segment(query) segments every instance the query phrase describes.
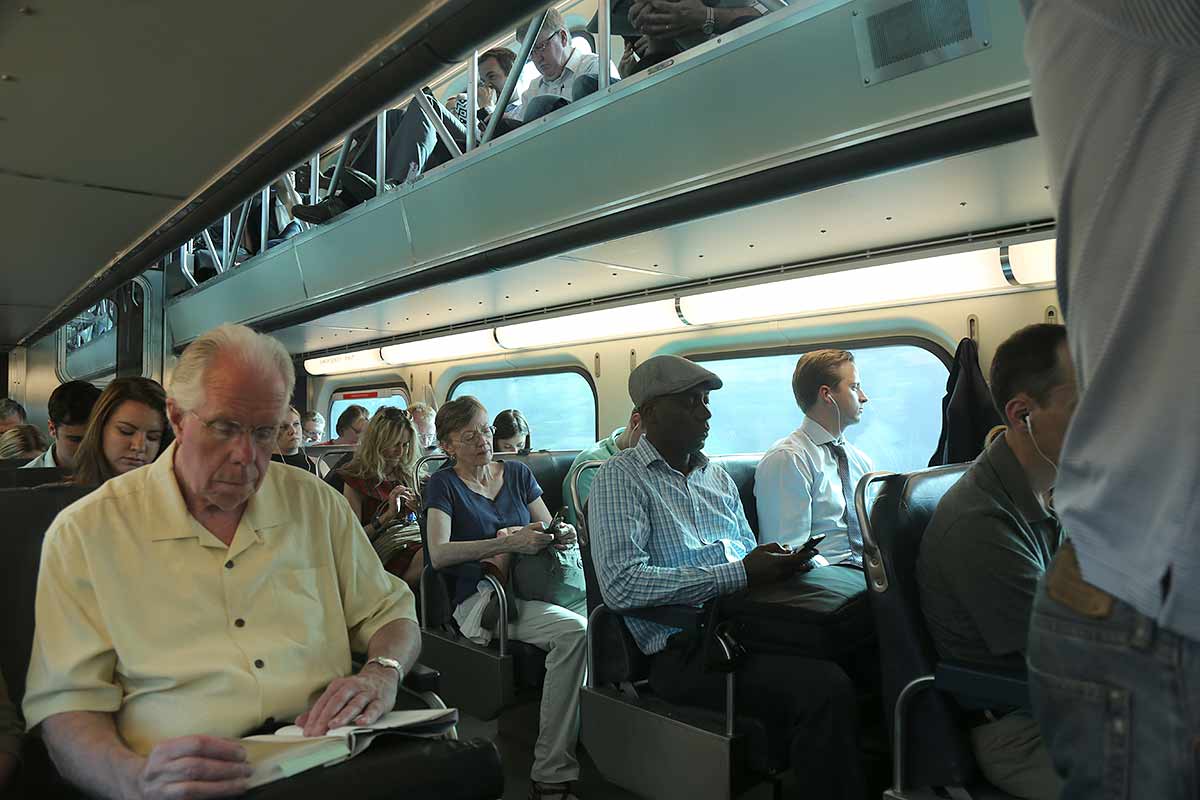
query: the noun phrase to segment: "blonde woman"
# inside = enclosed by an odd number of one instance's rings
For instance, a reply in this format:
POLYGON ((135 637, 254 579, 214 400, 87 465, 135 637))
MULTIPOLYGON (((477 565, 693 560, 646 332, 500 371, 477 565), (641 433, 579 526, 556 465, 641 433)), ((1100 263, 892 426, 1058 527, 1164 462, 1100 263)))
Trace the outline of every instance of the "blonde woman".
MULTIPOLYGON (((393 407, 383 407, 370 420, 350 461, 335 471, 333 485, 340 481, 343 493, 372 541, 399 516, 419 511, 419 496, 416 490, 416 464, 423 454, 416 428, 410 414, 405 410, 393 407)), ((388 563, 388 569, 416 588, 423 563, 419 544, 415 544, 388 563)))
POLYGON ((29 460, 39 457, 49 446, 45 438, 37 428, 31 425, 18 425, 0 434, 0 459, 16 459, 29 460))

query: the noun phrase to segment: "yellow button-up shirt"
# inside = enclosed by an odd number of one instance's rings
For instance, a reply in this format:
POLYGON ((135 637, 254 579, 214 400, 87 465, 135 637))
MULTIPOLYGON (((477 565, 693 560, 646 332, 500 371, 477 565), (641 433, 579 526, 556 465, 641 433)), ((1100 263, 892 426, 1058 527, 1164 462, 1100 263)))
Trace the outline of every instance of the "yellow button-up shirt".
POLYGON ((415 620, 413 595, 404 583, 384 569, 345 499, 313 474, 272 462, 260 489, 249 501, 230 547, 225 545, 189 515, 173 471, 174 445, 154 463, 111 480, 58 515, 44 539, 36 603, 36 630, 23 708, 30 729, 51 715, 72 711, 112 712, 121 736, 134 751, 146 755, 161 740, 188 734, 239 737, 271 718, 287 721, 306 710, 331 681, 351 673, 351 652, 365 652, 372 636, 383 626, 398 619, 415 620))

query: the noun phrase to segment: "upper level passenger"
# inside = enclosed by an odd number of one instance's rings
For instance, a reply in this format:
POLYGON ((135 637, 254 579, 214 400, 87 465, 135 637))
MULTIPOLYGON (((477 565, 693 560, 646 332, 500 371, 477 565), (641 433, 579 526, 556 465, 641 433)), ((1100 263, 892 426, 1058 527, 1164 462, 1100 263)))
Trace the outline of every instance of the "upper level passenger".
MULTIPOLYGON (((350 461, 336 470, 343 493, 370 539, 374 540, 396 520, 403 520, 420 509, 420 498, 417 488, 416 466, 423 453, 414 423, 409 411, 390 406, 381 408, 372 418, 350 461)), ((410 586, 417 586, 424 560, 416 557, 421 546, 405 549, 403 563, 389 562, 389 570, 405 579, 410 586)))
POLYGON ((49 419, 48 428, 52 443, 43 454, 25 466, 33 468, 46 467, 70 470, 74 467, 74 456, 83 439, 91 412, 101 394, 101 390, 89 382, 76 380, 61 384, 51 393, 48 404, 49 419))
POLYGON ((14 427, 0 434, 0 459, 30 459, 42 452, 49 446, 46 439, 36 427, 28 424, 14 427))
MULTIPOLYGON (((588 510, 590 545, 603 598, 614 609, 631 609, 677 604, 699 604, 718 596, 772 584, 810 568, 813 551, 793 551, 777 542, 757 546, 731 476, 701 453, 710 426, 709 392, 723 386, 719 377, 685 358, 657 355, 638 366, 629 377, 629 392, 646 431, 637 445, 612 457, 598 470, 588 510)), ((750 653, 737 669, 738 704, 767 725, 772 749, 789 752, 791 767, 811 797, 858 799, 865 797, 856 734, 854 691, 846 674, 833 662, 765 653, 750 653)), ((707 668, 703 648, 693 633, 628 617, 624 620, 642 652, 652 656, 650 682, 656 693, 669 701, 720 708, 725 704, 725 675, 707 668)))
POLYGON ((27 415, 23 406, 16 401, 10 398, 0 399, 0 434, 18 425, 27 424, 27 415))
POLYGON ((75 455, 74 482, 84 485, 98 485, 152 462, 157 458, 169 433, 167 429, 166 395, 161 385, 155 381, 141 377, 123 377, 112 380, 101 394, 94 407, 82 441, 75 455))
POLYGON ((313 410, 305 411, 301 416, 301 421, 304 445, 319 444, 324 440, 325 435, 326 421, 323 415, 318 411, 313 410))
MULTIPOLYGON (((567 510, 566 519, 573 525, 577 525, 579 510, 576 506, 572 495, 571 486, 574 477, 586 462, 607 460, 619 452, 636 446, 643 433, 640 413, 635 409, 631 414, 627 426, 616 429, 613 433, 579 454, 574 461, 563 483, 562 494, 567 510)), ((580 474, 577 483, 579 506, 585 506, 596 474, 596 469, 587 469, 580 474)))
POLYGON ((849 351, 828 349, 806 353, 799 359, 792 378, 793 395, 806 417, 799 428, 773 445, 757 466, 755 488, 761 540, 778 542, 799 548, 815 534, 826 534, 820 546, 821 555, 830 563, 862 567, 862 540, 853 500, 855 488, 863 475, 873 469, 870 458, 843 438, 846 429, 860 421, 867 401, 853 356, 849 351))
POLYGON ((437 451, 437 440, 435 422, 435 411, 429 404, 418 402, 409 406, 409 412, 418 434, 418 439, 421 449, 421 455, 429 455, 437 451))
MULTIPOLYGON (((522 95, 521 120, 528 121, 564 104, 551 102, 557 99, 568 102, 575 101, 593 93, 598 89, 599 59, 597 55, 585 52, 573 44, 569 29, 560 12, 554 8, 549 8, 538 38, 530 52, 530 60, 540 73, 522 95)), ((529 23, 516 32, 518 41, 524 40, 529 23)), ((610 63, 608 67, 615 77, 620 78, 610 63)))
MULTIPOLYGON (((1063 531, 1049 501, 1063 440, 1077 401, 1077 390, 1063 326, 1040 324, 1023 328, 1000 345, 993 360, 990 380, 994 403, 1008 426, 942 499, 922 539, 917 569, 922 608, 937 650, 942 657, 1003 670, 1023 670, 1030 615, 1037 585, 1063 540, 1063 531)), ((1023 798, 1058 798, 1062 784, 1054 771, 1035 722, 1029 714, 1011 707, 974 710, 971 737, 983 774, 1000 789, 1023 798)))
POLYGON ((316 464, 302 451, 302 425, 300 412, 293 406, 289 406, 286 419, 279 427, 276 445, 276 451, 271 457, 271 461, 286 464, 316 474, 316 464))
MULTIPOLYGON (((385 180, 396 184, 414 180, 425 171, 450 160, 452 153, 440 139, 433 122, 426 116, 417 100, 413 99, 396 120, 394 127, 389 123, 385 161, 385 180)), ((477 94, 478 118, 475 123, 480 132, 494 113, 505 113, 495 107, 509 74, 514 67, 515 55, 507 48, 492 48, 480 54, 478 61, 480 80, 474 90, 477 94)), ((336 194, 314 205, 298 204, 292 210, 298 218, 314 224, 324 223, 375 195, 374 177, 361 180, 351 171, 343 176, 344 187, 336 194)), ((426 90, 432 111, 437 115, 461 151, 467 146, 466 122, 433 98, 432 93, 426 90)), ((520 119, 504 116, 497 124, 496 134, 501 135, 520 125, 520 119)))
POLYGON ((251 768, 234 739, 273 720, 296 720, 310 736, 350 722, 368 723, 393 707, 401 674, 414 663, 420 643, 412 593, 383 569, 344 499, 303 470, 267 467, 295 380, 290 356, 278 342, 241 326, 225 325, 197 338, 180 357, 172 378, 168 412, 177 440, 153 466, 117 477, 60 513, 46 534, 36 602, 36 628, 23 710, 30 726, 39 726, 59 772, 94 797, 228 796, 242 793, 251 768), (360 672, 352 674, 351 651, 371 656, 360 672))
MULTIPOLYGON (((494 461, 488 411, 475 397, 465 396, 444 404, 437 413, 436 426, 440 447, 452 460, 452 465, 431 475, 426 486, 428 561, 440 570, 453 568, 458 580, 453 600, 460 623, 465 608, 482 600, 477 594, 484 572, 481 561, 499 556, 537 553, 548 547, 563 549, 575 546, 576 532, 569 524, 547 533, 551 516, 542 498, 542 491, 528 466, 518 461, 494 461)), ((515 618, 509 625, 509 638, 529 643, 547 652, 546 677, 542 692, 538 739, 534 750, 531 797, 554 797, 571 800, 570 783, 579 777, 579 765, 575 755, 579 721, 579 696, 586 669, 585 602, 572 608, 515 598, 515 618)))
POLYGON ((633 74, 758 18, 767 12, 766 6, 753 0, 621 0, 616 0, 611 7, 612 34, 625 36, 627 60, 629 54, 636 55, 636 65, 625 74, 633 74))
POLYGON ((334 445, 355 445, 368 427, 369 413, 363 405, 351 404, 339 416, 335 424, 335 431, 337 437, 329 442, 334 445))
POLYGON ((494 454, 513 453, 528 453, 531 449, 531 432, 529 424, 524 416, 519 410, 509 409, 499 412, 493 422, 494 433, 493 438, 493 450, 494 454))

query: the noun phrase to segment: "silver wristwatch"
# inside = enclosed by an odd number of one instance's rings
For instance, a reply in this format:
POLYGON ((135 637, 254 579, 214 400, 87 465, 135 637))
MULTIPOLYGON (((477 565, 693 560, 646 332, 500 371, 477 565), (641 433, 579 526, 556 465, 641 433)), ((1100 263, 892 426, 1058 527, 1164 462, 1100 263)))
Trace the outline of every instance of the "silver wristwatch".
POLYGON ((707 37, 711 38, 716 33, 716 25, 715 12, 713 6, 706 6, 706 18, 702 26, 702 33, 707 37))
POLYGON ((398 661, 391 658, 377 656, 369 659, 364 666, 372 664, 377 664, 381 666, 393 669, 397 672, 398 677, 398 681, 402 681, 404 676, 404 670, 402 664, 398 661))

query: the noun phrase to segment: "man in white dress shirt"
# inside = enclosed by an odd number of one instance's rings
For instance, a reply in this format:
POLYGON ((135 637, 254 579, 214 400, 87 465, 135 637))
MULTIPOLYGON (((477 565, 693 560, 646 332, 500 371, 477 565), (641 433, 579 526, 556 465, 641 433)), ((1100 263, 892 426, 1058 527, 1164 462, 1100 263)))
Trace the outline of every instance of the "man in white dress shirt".
POLYGON ((853 493, 859 479, 874 467, 867 455, 844 440, 844 430, 860 421, 868 397, 863 391, 852 353, 843 350, 827 349, 806 353, 799 359, 792 380, 793 393, 805 417, 802 426, 770 447, 757 467, 755 487, 761 543, 776 542, 800 549, 814 534, 826 535, 818 550, 828 563, 862 567, 862 537, 853 503, 853 493))
MULTIPOLYGON (((530 62, 534 64, 539 73, 522 96, 521 120, 527 122, 567 103, 578 100, 596 91, 598 87, 599 60, 597 55, 580 49, 573 44, 571 34, 563 17, 556 9, 550 8, 530 54, 530 62)), ((610 62, 609 69, 615 81, 620 78, 610 62)), ((523 39, 527 29, 518 30, 518 39, 523 39)))

